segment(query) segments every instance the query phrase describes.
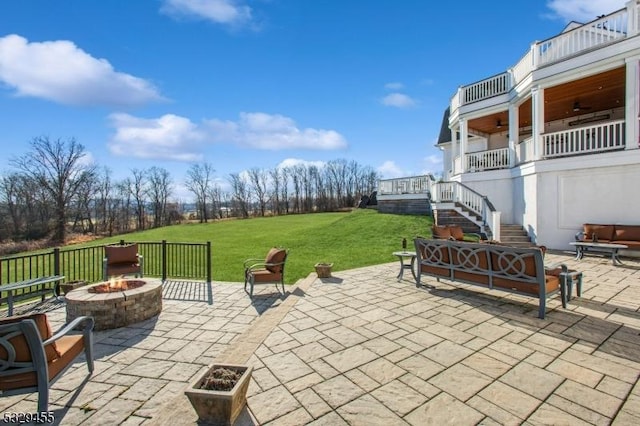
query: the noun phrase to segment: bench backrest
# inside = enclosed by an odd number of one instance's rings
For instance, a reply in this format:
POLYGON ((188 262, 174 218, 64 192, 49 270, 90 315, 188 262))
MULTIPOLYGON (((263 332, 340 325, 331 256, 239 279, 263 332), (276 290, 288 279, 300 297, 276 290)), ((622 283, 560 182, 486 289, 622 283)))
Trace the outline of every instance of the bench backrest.
POLYGON ((490 288, 497 287, 535 295, 544 294, 545 290, 545 279, 544 264, 542 252, 539 248, 521 248, 491 244, 482 244, 445 240, 419 239, 414 240, 420 272, 460 281, 486 285, 490 288))

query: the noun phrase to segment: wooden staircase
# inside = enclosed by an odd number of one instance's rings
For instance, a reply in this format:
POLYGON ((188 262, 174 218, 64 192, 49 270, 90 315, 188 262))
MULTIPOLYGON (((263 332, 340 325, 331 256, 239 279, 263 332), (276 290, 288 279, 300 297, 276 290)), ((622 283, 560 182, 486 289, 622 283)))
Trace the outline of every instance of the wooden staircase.
POLYGON ((529 236, 526 231, 521 225, 507 224, 501 224, 500 228, 501 232, 500 243, 515 247, 529 247, 534 246, 529 236))

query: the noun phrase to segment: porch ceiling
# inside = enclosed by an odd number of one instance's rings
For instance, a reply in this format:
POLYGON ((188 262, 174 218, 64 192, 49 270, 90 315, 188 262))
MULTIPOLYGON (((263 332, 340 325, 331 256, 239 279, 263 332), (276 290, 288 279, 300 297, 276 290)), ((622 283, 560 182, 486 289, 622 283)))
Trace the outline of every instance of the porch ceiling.
MULTIPOLYGON (((545 89, 545 122, 555 121, 605 110, 624 107, 625 103, 625 68, 622 67, 545 89), (574 111, 575 102, 579 103, 580 110, 574 111)), ((474 130, 489 134, 504 132, 508 130, 508 110, 469 120, 470 133, 474 130)), ((527 127, 531 125, 532 108, 531 97, 519 106, 519 128, 527 127)))

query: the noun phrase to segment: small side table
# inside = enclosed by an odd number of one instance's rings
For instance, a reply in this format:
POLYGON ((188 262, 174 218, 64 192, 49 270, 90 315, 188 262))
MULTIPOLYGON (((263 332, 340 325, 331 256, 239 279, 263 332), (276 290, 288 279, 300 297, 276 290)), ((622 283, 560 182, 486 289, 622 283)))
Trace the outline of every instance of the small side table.
POLYGON ((400 262, 400 270, 397 278, 400 282, 403 278, 403 273, 405 269, 409 269, 411 272, 415 280, 417 280, 415 269, 416 253, 411 251, 397 251, 392 254, 397 256, 400 262), (410 259, 410 263, 405 263, 405 259, 410 259))
POLYGON ((580 271, 572 270, 568 270, 568 272, 563 272, 559 274, 565 280, 567 288, 566 298, 568 302, 571 298, 573 282, 576 281, 576 291, 577 297, 581 296, 582 289, 582 285, 583 273, 580 271))

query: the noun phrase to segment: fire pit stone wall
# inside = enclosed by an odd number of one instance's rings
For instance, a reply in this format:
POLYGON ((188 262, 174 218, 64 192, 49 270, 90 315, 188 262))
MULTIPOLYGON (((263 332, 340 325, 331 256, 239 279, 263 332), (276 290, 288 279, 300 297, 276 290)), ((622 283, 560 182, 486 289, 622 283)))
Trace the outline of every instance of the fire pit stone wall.
POLYGON ((87 290, 93 286, 87 286, 69 292, 66 296, 66 318, 67 322, 84 315, 93 316, 95 320, 95 330, 102 330, 122 327, 140 322, 160 313, 162 309, 162 284, 160 280, 144 280, 145 284, 135 289, 104 293, 92 293, 87 290))

